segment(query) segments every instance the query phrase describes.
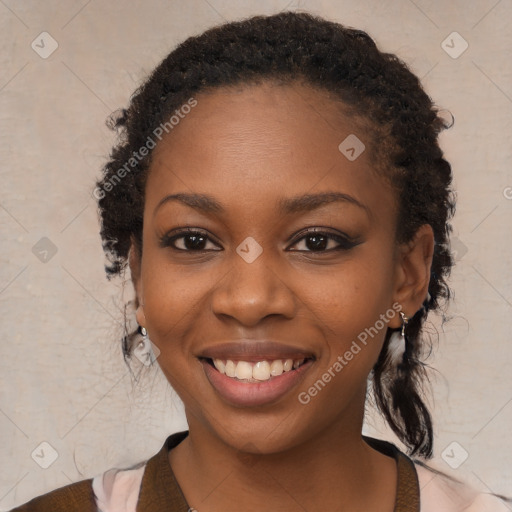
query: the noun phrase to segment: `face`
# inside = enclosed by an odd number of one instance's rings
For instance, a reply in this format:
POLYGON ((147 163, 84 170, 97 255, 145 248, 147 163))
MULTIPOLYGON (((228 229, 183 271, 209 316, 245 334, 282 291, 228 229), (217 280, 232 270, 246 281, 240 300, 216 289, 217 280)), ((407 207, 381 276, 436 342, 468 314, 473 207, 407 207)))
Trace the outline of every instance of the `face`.
POLYGON ((341 114, 340 104, 323 92, 306 86, 262 84, 196 95, 197 105, 155 148, 146 187, 142 259, 131 266, 141 307, 136 317, 160 352, 157 362, 184 402, 191 431, 207 431, 233 447, 256 446, 259 452, 270 453, 296 446, 329 429, 360 436, 367 378, 381 350, 387 327, 399 326, 396 304, 404 277, 395 240, 396 194, 371 166, 370 144, 359 124, 341 114), (353 133, 367 146, 355 160, 350 148, 343 153, 337 146, 353 133))

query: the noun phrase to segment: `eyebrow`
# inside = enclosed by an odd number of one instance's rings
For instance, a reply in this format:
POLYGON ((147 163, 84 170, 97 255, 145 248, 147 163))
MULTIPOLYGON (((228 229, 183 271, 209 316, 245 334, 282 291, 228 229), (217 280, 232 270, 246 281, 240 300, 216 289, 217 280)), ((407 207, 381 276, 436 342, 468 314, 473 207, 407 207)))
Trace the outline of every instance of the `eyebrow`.
MULTIPOLYGON (((370 218, 371 214, 369 208, 352 196, 344 193, 336 192, 324 192, 326 193, 306 194, 290 198, 282 198, 277 201, 277 206, 279 214, 284 215, 294 213, 311 211, 334 202, 342 202, 354 205, 364 210, 370 218)), ((217 214, 225 212, 225 208, 213 197, 205 194, 187 193, 178 193, 165 196, 158 204, 154 211, 154 215, 158 211, 160 207, 169 202, 176 201, 203 212, 217 214)))

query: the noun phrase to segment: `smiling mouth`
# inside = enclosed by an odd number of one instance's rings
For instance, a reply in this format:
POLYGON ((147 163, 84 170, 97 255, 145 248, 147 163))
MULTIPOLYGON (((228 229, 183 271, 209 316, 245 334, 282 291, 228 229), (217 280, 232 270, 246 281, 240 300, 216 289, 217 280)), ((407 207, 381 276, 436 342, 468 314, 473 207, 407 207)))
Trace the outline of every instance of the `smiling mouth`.
POLYGON ((256 361, 251 361, 224 359, 202 358, 201 359, 217 370, 221 374, 234 380, 239 382, 252 383, 259 383, 272 380, 284 374, 298 369, 313 359, 311 356, 307 358, 293 359, 276 359, 256 361))

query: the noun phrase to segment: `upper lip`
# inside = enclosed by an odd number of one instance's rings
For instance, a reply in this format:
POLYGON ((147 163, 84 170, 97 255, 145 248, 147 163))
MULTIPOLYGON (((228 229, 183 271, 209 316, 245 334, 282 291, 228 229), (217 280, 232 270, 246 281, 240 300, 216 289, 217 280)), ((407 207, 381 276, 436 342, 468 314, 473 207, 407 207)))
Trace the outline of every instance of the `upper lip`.
POLYGON ((274 341, 247 339, 241 339, 236 341, 226 342, 212 345, 200 351, 197 357, 202 358, 229 360, 241 360, 251 362, 255 362, 265 360, 290 359, 300 359, 315 358, 314 353, 301 347, 294 346, 274 341))

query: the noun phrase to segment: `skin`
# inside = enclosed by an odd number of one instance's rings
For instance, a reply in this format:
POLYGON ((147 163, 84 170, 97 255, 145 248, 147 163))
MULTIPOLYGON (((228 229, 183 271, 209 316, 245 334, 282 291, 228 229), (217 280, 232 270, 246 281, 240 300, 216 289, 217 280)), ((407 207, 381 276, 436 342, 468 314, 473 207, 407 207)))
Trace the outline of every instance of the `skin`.
MULTIPOLYGON (((272 510, 393 511, 396 490, 396 461, 370 448, 361 437, 367 378, 381 350, 386 329, 382 329, 306 406, 296 398, 314 384, 347 350, 360 333, 398 302, 408 317, 420 308, 427 293, 433 250, 432 227, 423 225, 409 244, 396 244, 396 194, 371 162, 371 145, 360 122, 343 115, 340 103, 325 92, 306 85, 280 85, 264 83, 197 94, 198 105, 156 146, 147 183, 143 231, 143 255, 140 260, 135 249, 130 252, 130 266, 139 304, 137 319, 161 352, 157 360, 165 376, 184 401, 190 436, 169 453, 170 464, 189 504, 200 512, 241 510, 256 511, 272 502, 272 510), (236 407, 223 400, 210 384, 196 355, 210 345, 243 338, 270 339, 306 348, 317 356, 301 382, 281 399, 260 407, 236 407), (280 215, 275 207, 278 199, 323 192, 340 192, 355 198, 364 208, 346 201, 326 204, 313 210, 280 215), (206 232, 209 237, 203 252, 181 251, 159 245, 160 236, 186 225, 206 232), (205 213, 174 200, 156 208, 164 196, 177 193, 198 193, 212 195, 226 211, 205 213), (336 251, 339 242, 329 238, 327 247, 315 252, 305 228, 350 235, 360 243, 353 248, 336 251), (367 149, 354 161, 347 160, 337 147, 352 132, 363 141, 367 149), (250 265, 236 253, 237 246, 249 235, 264 249, 261 255, 250 265)), ((402 325, 397 314, 387 325, 393 329, 402 325)), ((191 247, 183 237, 175 242, 179 248, 191 247)))

